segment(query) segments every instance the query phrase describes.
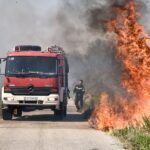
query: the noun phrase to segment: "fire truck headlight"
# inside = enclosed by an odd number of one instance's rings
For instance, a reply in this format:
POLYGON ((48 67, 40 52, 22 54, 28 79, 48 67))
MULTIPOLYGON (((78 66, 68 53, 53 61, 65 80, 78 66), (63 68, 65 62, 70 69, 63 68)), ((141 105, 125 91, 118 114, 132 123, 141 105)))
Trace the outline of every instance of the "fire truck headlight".
POLYGON ((7 97, 3 97, 5 98, 3 99, 7 101, 9 99, 7 97))
POLYGON ((4 97, 4 100, 7 101, 13 101, 15 99, 11 97, 4 97))
POLYGON ((52 98, 48 98, 48 101, 58 101, 58 97, 54 98, 53 96, 52 98))
POLYGON ((55 101, 58 101, 58 97, 57 98, 56 96, 55 101))
POLYGON ((48 98, 48 101, 53 101, 53 98, 48 98))

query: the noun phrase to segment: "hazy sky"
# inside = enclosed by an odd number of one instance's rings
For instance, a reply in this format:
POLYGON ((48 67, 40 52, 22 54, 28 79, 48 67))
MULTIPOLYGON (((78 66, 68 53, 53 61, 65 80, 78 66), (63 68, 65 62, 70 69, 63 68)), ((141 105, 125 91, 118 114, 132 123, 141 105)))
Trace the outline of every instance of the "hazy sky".
MULTIPOLYGON (((52 45, 59 45, 63 47, 68 51, 73 51, 73 49, 80 52, 85 52, 85 49, 87 49, 89 43, 97 38, 97 34, 91 34, 87 28, 87 18, 83 15, 85 10, 94 7, 102 7, 112 0, 109 0, 66 0, 0 0, 0 51, 2 56, 5 55, 7 51, 12 49, 15 45, 26 44, 33 44, 40 45, 45 48, 52 45), (71 7, 65 2, 71 2, 71 7)), ((149 20, 149 16, 150 12, 149 5, 150 0, 145 0, 147 5, 147 12, 142 14, 142 24, 146 26, 150 30, 149 20)), ((102 37, 98 35, 98 39, 102 37)))
POLYGON ((55 14, 57 14, 57 11, 62 1, 58 0, 0 0, 0 47, 1 55, 5 55, 5 53, 17 44, 35 44, 47 46, 49 46, 43 42, 48 40, 47 38, 49 32, 49 35, 52 30, 53 30, 54 24, 52 23, 55 17, 54 13, 55 14))

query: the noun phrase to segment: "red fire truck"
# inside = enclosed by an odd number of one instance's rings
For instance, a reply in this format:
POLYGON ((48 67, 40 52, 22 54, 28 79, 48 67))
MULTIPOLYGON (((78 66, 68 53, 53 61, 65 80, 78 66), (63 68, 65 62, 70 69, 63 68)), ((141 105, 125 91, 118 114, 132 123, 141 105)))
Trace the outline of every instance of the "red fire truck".
POLYGON ((1 63, 6 60, 6 64, 4 78, 4 84, 2 88, 1 98, 2 100, 2 115, 4 120, 11 120, 13 116, 18 117, 22 117, 22 111, 26 109, 26 107, 33 107, 42 109, 49 108, 54 111, 54 114, 62 119, 66 115, 67 109, 68 85, 68 78, 69 68, 67 58, 64 51, 61 47, 55 46, 49 47, 47 51, 42 51, 40 46, 23 45, 19 46, 16 46, 13 51, 8 53, 7 58, 1 58, 1 63))

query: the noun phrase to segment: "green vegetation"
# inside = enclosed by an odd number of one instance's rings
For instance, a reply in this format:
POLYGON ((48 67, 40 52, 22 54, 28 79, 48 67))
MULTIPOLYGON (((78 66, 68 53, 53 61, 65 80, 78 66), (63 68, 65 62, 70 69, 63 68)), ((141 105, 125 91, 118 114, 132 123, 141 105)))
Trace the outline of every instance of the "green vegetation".
POLYGON ((122 129, 117 130, 113 130, 113 135, 119 137, 120 140, 124 143, 124 147, 125 149, 136 150, 150 150, 150 118, 146 117, 143 118, 144 121, 143 125, 135 128, 136 127, 130 127, 122 129))

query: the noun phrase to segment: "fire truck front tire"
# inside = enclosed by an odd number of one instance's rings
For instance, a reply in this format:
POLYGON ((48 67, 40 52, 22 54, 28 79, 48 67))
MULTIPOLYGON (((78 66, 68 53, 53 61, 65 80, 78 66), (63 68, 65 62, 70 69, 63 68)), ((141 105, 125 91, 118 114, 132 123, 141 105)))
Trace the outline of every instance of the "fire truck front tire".
POLYGON ((68 93, 64 92, 63 97, 63 103, 61 104, 61 108, 63 108, 63 115, 66 116, 67 114, 67 97, 68 93))
POLYGON ((67 105, 63 103, 60 103, 60 109, 59 110, 55 109, 54 112, 54 116, 56 116, 56 118, 60 118, 58 119, 63 120, 64 118, 67 114, 67 105))
POLYGON ((63 120, 64 116, 63 111, 61 110, 55 110, 54 113, 54 117, 55 115, 56 119, 63 120))
POLYGON ((13 115, 12 114, 12 110, 11 112, 10 108, 5 108, 7 109, 2 109, 2 114, 3 120, 11 120, 13 115))
POLYGON ((68 115, 67 114, 67 106, 64 106, 64 116, 68 115))

